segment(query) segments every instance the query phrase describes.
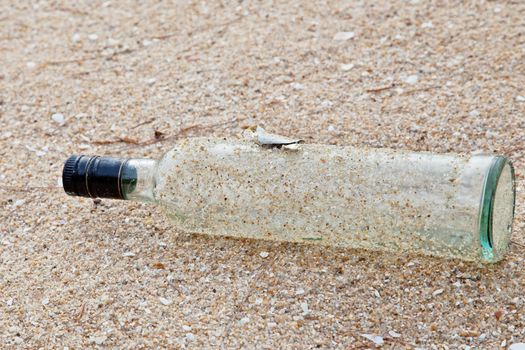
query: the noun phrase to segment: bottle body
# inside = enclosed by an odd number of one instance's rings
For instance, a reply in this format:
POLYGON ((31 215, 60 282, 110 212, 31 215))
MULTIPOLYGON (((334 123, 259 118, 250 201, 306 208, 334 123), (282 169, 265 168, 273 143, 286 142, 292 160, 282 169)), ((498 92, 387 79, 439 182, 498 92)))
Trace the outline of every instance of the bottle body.
MULTIPOLYGON (((503 257, 509 245, 514 205, 514 181, 512 167, 504 157, 488 155, 465 156, 402 152, 382 149, 362 149, 324 145, 302 145, 296 150, 265 148, 250 141, 195 138, 179 143, 148 171, 153 174, 151 198, 163 206, 178 228, 189 232, 296 242, 308 242, 334 246, 382 250, 398 253, 416 253, 475 261, 495 262, 503 257)), ((131 190, 126 198, 140 200, 131 190)))

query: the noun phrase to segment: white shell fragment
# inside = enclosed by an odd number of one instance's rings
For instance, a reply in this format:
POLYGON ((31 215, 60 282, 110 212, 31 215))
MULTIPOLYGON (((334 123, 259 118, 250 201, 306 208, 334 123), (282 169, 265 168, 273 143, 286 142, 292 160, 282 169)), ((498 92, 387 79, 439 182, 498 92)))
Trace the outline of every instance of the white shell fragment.
POLYGON ((294 145, 303 141, 300 139, 294 139, 279 135, 266 132, 261 126, 256 126, 254 134, 255 134, 256 142, 261 145, 268 146, 275 146, 294 145))

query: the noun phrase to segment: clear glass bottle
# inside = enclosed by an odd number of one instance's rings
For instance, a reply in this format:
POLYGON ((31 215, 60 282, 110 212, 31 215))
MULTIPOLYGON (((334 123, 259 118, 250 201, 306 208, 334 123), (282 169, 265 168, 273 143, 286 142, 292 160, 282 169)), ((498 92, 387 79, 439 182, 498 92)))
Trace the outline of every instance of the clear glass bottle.
POLYGON ((64 165, 63 182, 67 194, 91 197, 114 198, 157 203, 163 207, 178 229, 195 233, 321 244, 326 245, 388 251, 395 253, 417 253, 472 261, 495 262, 503 258, 509 247, 514 211, 515 191, 513 167, 506 157, 495 155, 460 155, 404 152, 385 149, 368 149, 312 144, 302 144, 295 147, 266 147, 249 140, 232 140, 220 138, 194 138, 181 141, 158 161, 149 159, 119 159, 103 157, 71 156, 64 165))

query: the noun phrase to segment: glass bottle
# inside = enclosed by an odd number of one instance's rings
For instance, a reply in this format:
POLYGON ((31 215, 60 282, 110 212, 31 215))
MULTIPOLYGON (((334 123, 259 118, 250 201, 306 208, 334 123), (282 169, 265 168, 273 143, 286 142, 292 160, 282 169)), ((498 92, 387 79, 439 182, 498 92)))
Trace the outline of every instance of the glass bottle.
POLYGON ((497 155, 462 155, 404 152, 385 149, 369 149, 313 144, 281 144, 276 147, 265 146, 249 140, 217 138, 190 138, 178 143, 159 160, 145 159, 119 159, 106 157, 72 156, 65 163, 63 174, 64 189, 70 195, 131 200, 160 204, 174 221, 177 229, 195 233, 298 242, 386 251, 399 254, 414 253, 472 261, 495 262, 503 258, 509 247, 514 213, 515 190, 513 166, 507 158, 497 155))

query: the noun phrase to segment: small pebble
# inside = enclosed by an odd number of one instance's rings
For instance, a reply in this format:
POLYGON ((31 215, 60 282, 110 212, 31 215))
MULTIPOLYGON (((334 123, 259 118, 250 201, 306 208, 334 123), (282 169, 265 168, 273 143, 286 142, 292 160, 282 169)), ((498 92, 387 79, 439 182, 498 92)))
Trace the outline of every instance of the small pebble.
POLYGON ((23 339, 22 338, 17 336, 17 337, 14 338, 14 342, 18 345, 22 344, 23 343, 23 339))
POLYGON ((265 258, 267 258, 269 255, 269 253, 265 251, 259 253, 260 257, 265 258))
POLYGON ((36 67, 36 63, 34 62, 30 62, 32 61, 26 63, 27 68, 32 69, 36 67))
POLYGON ((525 343, 514 343, 509 346, 509 350, 525 350, 525 343))
POLYGON ((350 63, 348 64, 341 64, 340 67, 341 70, 347 72, 345 71, 349 71, 354 68, 354 64, 350 63))
POLYGON ((194 341, 195 339, 195 335, 191 333, 187 333, 185 337, 186 337, 186 339, 190 341, 194 341))
POLYGON ((73 33, 72 40, 74 42, 79 42, 81 39, 81 35, 79 33, 75 33, 74 35, 73 33))
POLYGON ((350 31, 351 32, 339 32, 334 36, 333 40, 338 41, 345 41, 351 39, 352 39, 355 37, 355 33, 350 31))
POLYGON ((49 300, 48 298, 44 298, 41 302, 42 306, 43 304, 44 306, 49 304, 49 300))
POLYGON ((59 113, 53 113, 51 117, 53 121, 60 125, 64 125, 65 123, 65 118, 63 114, 59 113))
POLYGON ((89 338, 89 342, 91 343, 95 343, 97 345, 102 345, 107 339, 107 337, 105 336, 93 336, 89 338))
POLYGON ((150 40, 146 39, 144 41, 143 39, 142 45, 146 47, 151 45, 154 43, 150 40))
POLYGON ((439 295, 443 293, 444 291, 444 289, 439 289, 435 291, 431 294, 434 296, 434 297, 439 295))
POLYGON ((518 102, 525 102, 525 97, 520 95, 519 95, 517 96, 516 96, 515 100, 518 102))
POLYGON ((329 100, 324 100, 321 104, 322 107, 325 108, 329 108, 333 106, 333 102, 332 102, 329 100))
POLYGON ((418 76, 416 75, 412 75, 408 76, 405 80, 406 83, 410 85, 412 85, 416 84, 418 80, 418 76))
POLYGON ((303 315, 306 315, 310 313, 310 312, 309 308, 308 303, 304 302, 300 304, 300 306, 303 312, 303 315))
POLYGON ((135 255, 135 253, 131 252, 125 252, 121 255, 124 257, 134 257, 135 255))
POLYGON ((383 345, 384 341, 382 337, 380 336, 376 336, 368 334, 361 334, 363 337, 371 341, 376 345, 383 345))
POLYGON ((260 298, 256 298, 255 300, 255 304, 257 305, 261 305, 263 302, 264 301, 260 298))
POLYGON ((242 318, 238 321, 239 326, 240 325, 241 326, 249 322, 250 320, 250 318, 248 317, 244 317, 242 318))
POLYGON ((183 325, 182 328, 183 330, 187 332, 192 330, 192 327, 187 325, 183 325))
POLYGON ((18 199, 20 200, 16 200, 13 204, 13 208, 14 207, 16 208, 21 206, 25 204, 25 200, 23 199, 18 199))
POLYGON ((295 90, 302 90, 304 89, 304 85, 303 85, 299 83, 295 82, 291 84, 292 88, 295 90))
POLYGON ((156 82, 156 78, 151 78, 147 80, 146 79, 146 83, 150 86, 154 85, 156 82))
POLYGON ((159 297, 159 299, 160 303, 166 306, 170 305, 174 302, 171 300, 163 297, 159 297))
POLYGON ((480 112, 476 110, 473 110, 469 112, 469 116, 474 117, 478 117, 480 114, 480 112))
POLYGON ((421 26, 421 28, 432 28, 433 26, 433 25, 432 21, 427 21, 429 22, 424 22, 421 26))
POLYGON ((116 39, 109 37, 111 38, 108 38, 107 42, 108 46, 115 46, 119 44, 120 42, 120 41, 116 39))
POLYGON ((98 35, 96 34, 90 34, 89 36, 88 34, 88 39, 91 41, 96 41, 98 39, 98 35))
POLYGON ((306 291, 302 288, 298 288, 295 292, 296 295, 303 295, 305 292, 306 291))
POLYGON ((400 338, 401 336, 401 334, 396 332, 397 331, 395 331, 392 330, 388 332, 391 337, 396 338, 400 338))

